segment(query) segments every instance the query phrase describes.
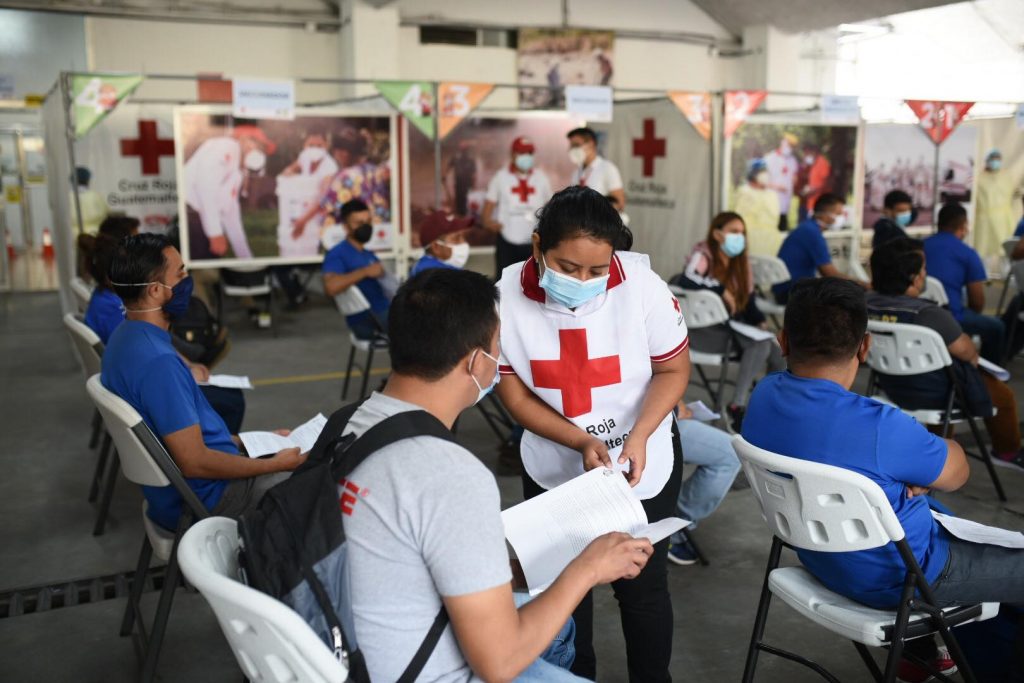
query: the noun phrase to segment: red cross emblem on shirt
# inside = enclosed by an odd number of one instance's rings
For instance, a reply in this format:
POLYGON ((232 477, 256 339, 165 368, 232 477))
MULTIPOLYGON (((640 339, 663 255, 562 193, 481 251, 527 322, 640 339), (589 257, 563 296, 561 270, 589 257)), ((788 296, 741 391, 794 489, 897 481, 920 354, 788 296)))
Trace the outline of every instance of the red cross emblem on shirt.
POLYGON ((559 360, 547 360, 529 361, 535 387, 561 390, 563 413, 568 419, 592 412, 592 390, 597 387, 613 385, 621 382, 619 356, 609 356, 598 358, 589 358, 586 328, 559 330, 560 356, 559 360))
POLYGON ((528 197, 535 192, 535 188, 531 187, 528 183, 526 178, 519 178, 519 184, 510 191, 514 194, 518 194, 522 203, 526 203, 528 201, 528 197))
POLYGON ((652 117, 643 121, 643 129, 644 133, 642 138, 633 139, 633 156, 642 158, 642 176, 649 177, 654 176, 655 158, 666 156, 666 138, 656 138, 655 129, 655 121, 652 117))
POLYGON ((672 302, 676 312, 680 314, 681 314, 681 310, 679 302, 677 298, 673 296, 672 298, 672 302))
POLYGON ((138 127, 139 137, 135 139, 120 139, 120 146, 121 155, 126 157, 133 156, 139 157, 141 162, 142 175, 159 175, 160 168, 159 159, 164 156, 174 156, 174 140, 158 138, 156 120, 138 120, 138 127))

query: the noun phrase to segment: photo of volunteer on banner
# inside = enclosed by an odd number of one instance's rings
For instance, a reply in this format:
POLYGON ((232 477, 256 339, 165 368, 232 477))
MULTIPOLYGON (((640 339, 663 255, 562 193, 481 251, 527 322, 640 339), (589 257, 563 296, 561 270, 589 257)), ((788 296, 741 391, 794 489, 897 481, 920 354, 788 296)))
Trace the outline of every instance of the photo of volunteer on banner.
POLYGON ((344 202, 359 198, 370 207, 374 233, 368 248, 383 250, 391 247, 393 198, 391 177, 393 116, 349 116, 326 113, 296 116, 294 120, 240 119, 207 107, 176 110, 175 125, 183 257, 190 264, 216 260, 218 266, 250 261, 292 263, 320 261, 321 254, 343 238, 338 213, 344 202))

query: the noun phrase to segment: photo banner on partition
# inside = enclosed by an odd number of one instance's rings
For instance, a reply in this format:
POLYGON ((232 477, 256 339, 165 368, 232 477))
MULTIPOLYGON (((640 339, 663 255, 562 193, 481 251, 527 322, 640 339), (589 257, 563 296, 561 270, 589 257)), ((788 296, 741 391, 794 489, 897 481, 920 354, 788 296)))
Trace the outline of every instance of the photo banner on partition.
POLYGON ((729 139, 736 131, 761 104, 767 96, 767 92, 762 90, 739 90, 726 92, 724 98, 725 111, 724 116, 724 137, 729 139))
POLYGON ((71 78, 71 97, 73 104, 76 137, 82 137, 113 110, 118 104, 142 83, 144 77, 137 75, 128 75, 76 74, 71 78))
POLYGON ((941 145, 962 121, 964 117, 973 106, 974 102, 954 102, 938 101, 904 100, 918 118, 920 127, 936 145, 941 145))
POLYGON ((517 48, 517 66, 520 109, 565 109, 564 87, 570 85, 612 86, 614 74, 614 55, 615 33, 611 31, 599 31, 580 29, 521 28, 518 33, 517 48))
POLYGON ((710 139, 712 115, 711 108, 711 94, 706 92, 670 91, 667 96, 683 114, 700 135, 705 139, 710 139))
POLYGON ((443 139, 486 98, 490 95, 494 88, 494 84, 442 82, 439 86, 439 95, 440 105, 439 109, 438 132, 439 137, 443 139))
POLYGON ((433 140, 435 133, 434 127, 435 105, 433 98, 432 85, 425 81, 380 81, 375 83, 376 89, 388 102, 420 130, 426 136, 433 140))

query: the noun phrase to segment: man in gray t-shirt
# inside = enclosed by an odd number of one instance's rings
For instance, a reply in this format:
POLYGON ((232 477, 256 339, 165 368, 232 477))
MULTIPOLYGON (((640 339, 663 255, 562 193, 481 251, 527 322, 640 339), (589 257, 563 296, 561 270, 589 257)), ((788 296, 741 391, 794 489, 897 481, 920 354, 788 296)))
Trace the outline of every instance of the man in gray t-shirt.
MULTIPOLYGON (((426 681, 464 681, 472 679, 575 680, 571 674, 540 658, 564 628, 577 604, 594 585, 637 576, 653 550, 648 540, 612 533, 594 540, 544 593, 518 610, 514 600, 496 482, 488 470, 465 448, 426 436, 401 441, 373 454, 338 485, 345 489, 339 504, 350 549, 349 566, 356 634, 372 680, 397 681, 424 639, 443 602, 451 621, 417 680, 426 681)), ((404 411, 425 410, 450 428, 461 412, 481 399, 497 382, 498 333, 497 294, 491 282, 475 272, 431 268, 412 278, 398 292, 390 308, 389 329, 392 374, 383 392, 373 394, 351 418, 347 432, 361 434, 385 418, 404 411)))

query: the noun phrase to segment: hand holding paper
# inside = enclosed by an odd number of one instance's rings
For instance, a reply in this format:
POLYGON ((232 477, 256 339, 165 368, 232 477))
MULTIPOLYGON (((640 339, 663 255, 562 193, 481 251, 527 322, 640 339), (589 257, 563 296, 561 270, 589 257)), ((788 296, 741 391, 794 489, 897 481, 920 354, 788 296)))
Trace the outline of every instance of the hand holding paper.
POLYGON ((300 453, 309 453, 327 422, 323 414, 318 414, 308 422, 292 430, 290 434, 285 436, 272 432, 245 432, 238 435, 241 440, 249 457, 260 457, 276 453, 287 448, 298 447, 300 453))

